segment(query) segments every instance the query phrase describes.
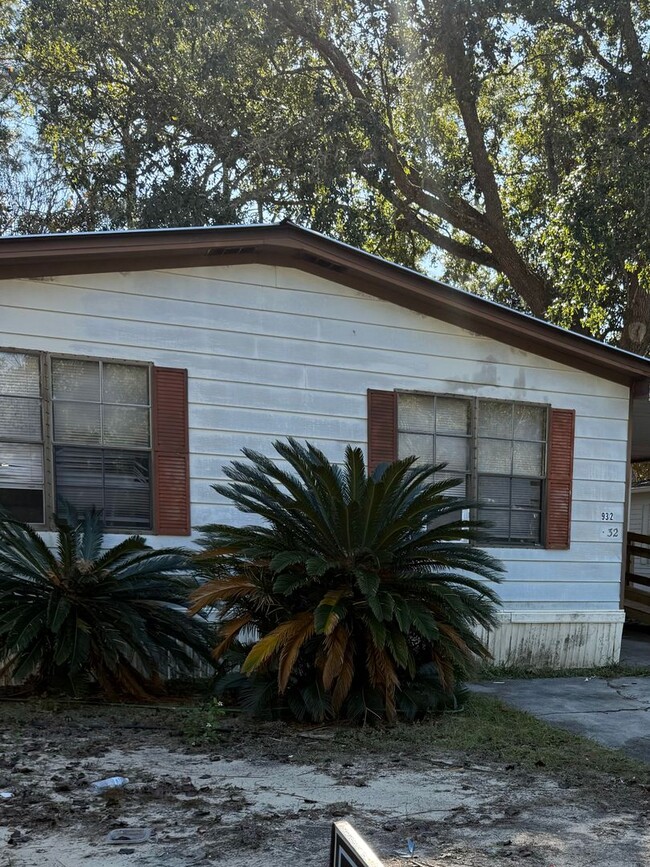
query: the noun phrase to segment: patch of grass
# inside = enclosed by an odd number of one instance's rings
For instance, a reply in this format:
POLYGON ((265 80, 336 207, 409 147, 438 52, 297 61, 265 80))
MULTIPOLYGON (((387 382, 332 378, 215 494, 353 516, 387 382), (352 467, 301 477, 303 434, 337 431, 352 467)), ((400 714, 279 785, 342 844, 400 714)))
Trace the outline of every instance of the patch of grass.
POLYGON ((189 740, 192 746, 197 746, 203 744, 210 744, 218 741, 222 733, 221 726, 227 714, 237 712, 230 708, 226 708, 219 699, 213 698, 210 703, 193 708, 187 711, 182 722, 183 735, 189 740))
POLYGON ((569 786, 610 786, 615 783, 631 783, 650 788, 650 765, 628 757, 621 751, 604 747, 586 738, 554 727, 526 713, 506 706, 498 698, 470 693, 461 709, 417 722, 363 727, 339 725, 308 727, 278 722, 258 723, 240 718, 236 725, 219 726, 223 719, 222 709, 195 708, 190 725, 185 727, 185 736, 195 746, 218 745, 220 752, 274 758, 291 755, 294 761, 308 763, 327 760, 361 762, 372 758, 422 763, 453 760, 463 764, 492 762, 521 772, 547 774, 569 786))
POLYGON ((526 713, 508 707, 496 698, 471 694, 462 711, 415 724, 400 724, 388 729, 348 729, 338 733, 336 742, 357 751, 365 750, 391 752, 397 748, 422 757, 428 754, 460 755, 467 759, 492 761, 532 771, 550 772, 572 785, 582 785, 606 776, 635 782, 645 786, 650 785, 650 766, 628 757, 620 751, 604 747, 586 738, 553 727, 526 713))
POLYGON ((650 676, 650 666, 636 666, 624 664, 613 664, 608 666, 595 668, 577 668, 560 670, 551 668, 514 667, 498 666, 484 666, 477 672, 476 681, 502 681, 516 679, 560 678, 579 677, 595 677, 608 680, 623 677, 650 676))

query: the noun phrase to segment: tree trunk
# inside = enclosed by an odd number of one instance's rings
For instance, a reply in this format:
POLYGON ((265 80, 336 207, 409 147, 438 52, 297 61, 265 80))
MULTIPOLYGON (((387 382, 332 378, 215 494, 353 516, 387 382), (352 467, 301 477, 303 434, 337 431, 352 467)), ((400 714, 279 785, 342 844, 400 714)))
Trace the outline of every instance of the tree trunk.
POLYGON ((548 308, 552 302, 553 296, 551 285, 542 275, 532 269, 520 253, 504 227, 489 227, 486 241, 496 263, 496 269, 506 277, 514 290, 519 295, 529 308, 532 314, 539 318, 545 318, 548 308))
POLYGON ((623 325, 618 346, 623 349, 645 356, 650 350, 650 293, 640 286, 638 276, 635 272, 627 272, 627 298, 623 318, 623 325))

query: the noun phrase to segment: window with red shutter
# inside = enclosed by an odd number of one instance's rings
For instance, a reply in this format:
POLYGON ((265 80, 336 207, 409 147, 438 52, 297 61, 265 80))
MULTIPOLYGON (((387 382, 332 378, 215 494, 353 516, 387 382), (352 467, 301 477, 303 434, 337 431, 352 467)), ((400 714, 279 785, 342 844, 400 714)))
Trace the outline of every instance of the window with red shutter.
POLYGON ((535 404, 408 392, 401 393, 368 390, 368 446, 370 471, 383 462, 415 454, 422 463, 446 463, 445 469, 436 475, 441 479, 452 476, 460 481, 451 494, 481 502, 475 516, 489 523, 490 542, 500 546, 545 546, 549 548, 569 548, 570 530, 574 412, 535 404))
POLYGON ((153 532, 163 535, 189 535, 191 531, 190 511, 187 370, 157 367, 147 363, 0 349, 0 505, 18 518, 38 526, 51 527, 50 515, 68 504, 80 512, 92 507, 101 511, 106 528, 118 532, 153 532))

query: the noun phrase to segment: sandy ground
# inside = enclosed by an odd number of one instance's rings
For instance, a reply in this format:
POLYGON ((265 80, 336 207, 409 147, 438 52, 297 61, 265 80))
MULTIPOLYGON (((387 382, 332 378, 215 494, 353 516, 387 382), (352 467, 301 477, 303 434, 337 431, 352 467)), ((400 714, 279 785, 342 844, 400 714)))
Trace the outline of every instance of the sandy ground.
POLYGON ((388 754, 348 755, 339 751, 330 731, 292 731, 270 726, 243 736, 224 735, 223 742, 208 749, 189 745, 178 729, 178 716, 169 711, 154 712, 38 709, 0 704, 0 791, 11 791, 15 797, 0 801, 0 867, 131 867, 182 867, 217 864, 227 867, 273 867, 277 865, 326 865, 330 826, 336 818, 348 818, 390 867, 400 864, 476 867, 505 863, 554 867, 617 867, 650 864, 649 798, 642 788, 615 783, 595 791, 508 766, 476 764, 468 757, 421 757, 394 750, 388 754), (151 829, 151 839, 141 845, 105 842, 108 831, 130 827, 151 829), (93 794, 90 782, 114 775, 128 776, 130 783, 112 798, 93 794), (416 840, 415 858, 405 858, 407 836, 416 840))

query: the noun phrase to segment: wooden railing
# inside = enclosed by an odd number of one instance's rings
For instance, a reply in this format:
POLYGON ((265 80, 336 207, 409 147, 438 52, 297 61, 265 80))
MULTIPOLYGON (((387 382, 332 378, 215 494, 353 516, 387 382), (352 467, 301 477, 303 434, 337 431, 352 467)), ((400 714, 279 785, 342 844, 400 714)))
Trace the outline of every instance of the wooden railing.
POLYGON ((627 537, 626 567, 624 593, 624 605, 627 616, 631 619, 650 624, 650 536, 628 532, 627 537), (637 563, 640 558, 644 562, 641 564, 637 563))

